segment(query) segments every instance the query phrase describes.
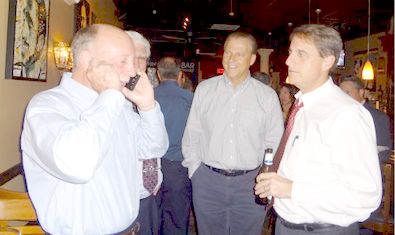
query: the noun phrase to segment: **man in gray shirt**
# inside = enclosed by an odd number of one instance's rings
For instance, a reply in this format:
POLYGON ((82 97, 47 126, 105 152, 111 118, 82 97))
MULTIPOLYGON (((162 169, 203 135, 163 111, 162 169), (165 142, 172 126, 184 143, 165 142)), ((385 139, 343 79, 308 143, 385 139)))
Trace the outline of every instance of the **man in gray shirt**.
POLYGON ((281 109, 277 96, 273 89, 251 77, 249 67, 255 62, 257 46, 255 38, 249 34, 241 32, 234 32, 225 40, 223 59, 224 74, 201 82, 196 89, 191 109, 182 141, 182 149, 184 157, 183 165, 188 168, 188 172, 192 182, 193 201, 199 233, 207 235, 216 234, 224 235, 229 234, 242 234, 259 235, 261 231, 265 215, 265 208, 255 203, 255 198, 252 191, 257 173, 263 158, 264 150, 270 148, 277 149, 283 130, 283 121, 281 109))

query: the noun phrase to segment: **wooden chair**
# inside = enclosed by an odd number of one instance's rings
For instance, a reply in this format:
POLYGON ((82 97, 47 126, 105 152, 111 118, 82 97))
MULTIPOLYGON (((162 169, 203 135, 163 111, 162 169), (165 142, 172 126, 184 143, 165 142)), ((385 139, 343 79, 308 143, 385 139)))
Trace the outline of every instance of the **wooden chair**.
POLYGON ((394 188, 394 164, 393 159, 388 163, 386 163, 383 170, 384 182, 384 193, 381 205, 378 210, 371 215, 370 218, 363 222, 361 226, 369 229, 373 231, 378 232, 385 235, 390 234, 394 234, 394 220, 393 211, 390 210, 393 206, 394 188))
POLYGON ((33 235, 45 234, 45 233, 38 224, 36 215, 33 206, 27 193, 11 191, 0 188, 0 231, 10 231, 10 233, 3 233, 6 234, 13 234, 12 231, 16 231, 20 234, 33 235), (18 226, 14 226, 9 222, 14 222, 17 221, 24 222, 27 224, 18 226))

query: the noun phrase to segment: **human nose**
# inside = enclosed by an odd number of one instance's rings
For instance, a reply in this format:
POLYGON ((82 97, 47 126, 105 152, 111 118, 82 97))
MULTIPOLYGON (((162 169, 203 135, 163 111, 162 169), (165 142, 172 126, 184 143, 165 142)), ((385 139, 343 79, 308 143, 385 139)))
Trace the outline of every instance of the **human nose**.
POLYGON ((291 54, 289 54, 285 62, 285 64, 289 67, 291 64, 291 54))

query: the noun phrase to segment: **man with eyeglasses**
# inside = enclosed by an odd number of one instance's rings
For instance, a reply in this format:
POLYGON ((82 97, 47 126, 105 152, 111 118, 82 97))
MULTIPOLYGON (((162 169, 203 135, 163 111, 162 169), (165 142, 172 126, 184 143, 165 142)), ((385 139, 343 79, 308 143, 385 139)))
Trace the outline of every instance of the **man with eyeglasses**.
MULTIPOLYGON (((163 180, 163 175, 160 169, 160 159, 158 158, 154 160, 156 160, 156 166, 154 169, 157 173, 158 179, 157 183, 152 193, 144 187, 140 187, 140 207, 137 219, 136 220, 140 225, 140 234, 151 235, 158 234, 159 226, 159 207, 157 201, 157 194, 160 188, 161 184, 163 180)), ((148 40, 144 36, 139 33, 135 31, 125 31, 129 35, 133 42, 135 51, 135 67, 137 71, 141 72, 145 72, 147 68, 147 63, 150 56, 150 45, 148 40)), ((137 174, 142 177, 143 177, 144 165, 143 161, 138 162, 141 173, 137 174)), ((151 82, 152 85, 152 79, 151 82)))

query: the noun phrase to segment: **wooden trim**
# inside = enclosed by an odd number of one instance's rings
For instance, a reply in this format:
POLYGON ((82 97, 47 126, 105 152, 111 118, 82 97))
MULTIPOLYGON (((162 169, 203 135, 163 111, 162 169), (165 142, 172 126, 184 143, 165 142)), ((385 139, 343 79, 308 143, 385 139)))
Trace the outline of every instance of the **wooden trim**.
POLYGON ((12 167, 1 173, 0 174, 0 186, 2 186, 3 185, 17 176, 21 174, 23 174, 23 170, 22 165, 20 162, 12 167))

